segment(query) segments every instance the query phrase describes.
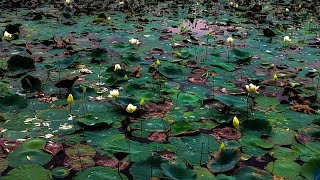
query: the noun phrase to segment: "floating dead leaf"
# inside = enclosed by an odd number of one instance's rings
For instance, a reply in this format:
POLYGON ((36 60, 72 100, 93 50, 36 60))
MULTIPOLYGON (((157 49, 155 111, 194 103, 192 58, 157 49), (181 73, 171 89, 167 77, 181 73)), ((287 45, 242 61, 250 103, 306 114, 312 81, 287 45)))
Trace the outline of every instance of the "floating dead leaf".
POLYGON ((53 155, 54 156, 60 152, 63 148, 62 144, 58 143, 52 142, 49 141, 45 146, 43 149, 45 151, 53 155))
POLYGON ((281 72, 280 72, 277 74, 278 78, 295 78, 296 76, 296 74, 291 73, 283 71, 281 72))
POLYGON ((119 164, 119 169, 122 170, 126 169, 129 165, 129 163, 128 162, 124 160, 120 161, 115 158, 103 156, 101 156, 101 158, 100 156, 96 162, 97 164, 101 166, 113 168, 117 168, 118 166, 118 162, 119 164))
POLYGON ((143 117, 147 119, 150 118, 157 116, 158 117, 162 118, 170 109, 173 104, 173 103, 169 101, 164 101, 166 102, 156 104, 151 102, 146 103, 145 106, 143 117))
POLYGON ((10 140, 8 140, 0 139, 0 147, 1 145, 3 149, 6 153, 10 153, 17 149, 18 147, 21 143, 21 142, 10 140))
POLYGON ((224 127, 226 128, 214 129, 214 135, 218 135, 221 139, 221 137, 224 138, 225 138, 229 140, 236 140, 240 138, 241 136, 241 132, 236 130, 236 129, 229 127, 224 127))
POLYGON ((134 72, 131 73, 131 76, 137 77, 137 78, 141 77, 141 66, 139 65, 135 68, 134 72))
POLYGON ((192 77, 187 79, 189 80, 189 81, 196 84, 200 84, 205 83, 206 79, 199 77, 200 78, 196 77, 192 77))
POLYGON ((301 134, 295 134, 295 137, 298 142, 302 144, 305 144, 307 142, 312 141, 312 138, 301 134))
POLYGON ((175 160, 176 156, 177 155, 173 152, 163 151, 165 152, 160 152, 159 154, 162 158, 166 160, 171 161, 175 160))
POLYGON ((84 69, 80 69, 79 72, 83 74, 90 74, 94 73, 90 70, 85 68, 84 69))
POLYGON ((314 110, 307 105, 296 104, 296 105, 291 106, 290 109, 294 111, 303 112, 307 114, 313 114, 314 112, 314 110))
POLYGON ((95 163, 92 158, 87 156, 88 157, 76 157, 68 158, 64 163, 65 166, 70 168, 76 171, 79 171, 87 168, 92 167, 96 164, 95 163))
POLYGON ((153 131, 155 132, 151 132, 148 137, 148 140, 153 141, 161 142, 165 142, 167 139, 167 134, 166 136, 165 132, 161 131, 153 131))

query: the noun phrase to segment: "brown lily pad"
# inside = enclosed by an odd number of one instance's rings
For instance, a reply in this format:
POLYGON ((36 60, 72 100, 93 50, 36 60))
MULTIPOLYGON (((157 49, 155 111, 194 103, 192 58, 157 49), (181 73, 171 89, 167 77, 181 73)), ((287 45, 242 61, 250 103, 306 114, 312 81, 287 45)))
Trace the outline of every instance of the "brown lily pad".
POLYGON ((0 146, 2 146, 2 147, 5 152, 6 153, 10 153, 16 150, 21 143, 21 142, 10 140, 8 140, 0 139, 0 146))
POLYGON ((126 169, 129 165, 129 163, 127 161, 123 160, 120 161, 115 158, 108 157, 104 156, 101 157, 100 156, 96 162, 98 165, 106 167, 114 168, 118 168, 118 162, 119 164, 119 169, 122 170, 126 169))
POLYGON ((148 140, 153 141, 161 142, 165 142, 167 140, 167 136, 165 132, 161 131, 153 131, 155 132, 151 132, 148 137, 148 140))
POLYGON ((241 136, 241 132, 233 128, 229 127, 224 127, 226 128, 214 129, 214 135, 216 135, 220 137, 221 138, 225 138, 229 140, 236 140, 240 138, 241 136))
POLYGON ((295 137, 298 142, 302 144, 306 144, 304 143, 308 142, 312 141, 312 138, 301 134, 295 134, 295 137))
POLYGON ((95 156, 96 152, 94 148, 88 145, 78 144, 75 145, 65 150, 68 157, 73 158, 80 157, 78 156, 83 157, 91 157, 95 156))
POLYGON ((173 152, 166 151, 162 152, 159 153, 162 158, 166 160, 171 161, 175 160, 176 156, 177 155, 173 152))
POLYGON ((67 159, 67 161, 65 161, 64 165, 76 171, 78 171, 91 167, 93 167, 95 164, 94 160, 90 157, 74 157, 67 159))
POLYGON ((48 142, 43 149, 45 151, 53 155, 54 156, 60 152, 63 148, 62 144, 53 142, 48 142))

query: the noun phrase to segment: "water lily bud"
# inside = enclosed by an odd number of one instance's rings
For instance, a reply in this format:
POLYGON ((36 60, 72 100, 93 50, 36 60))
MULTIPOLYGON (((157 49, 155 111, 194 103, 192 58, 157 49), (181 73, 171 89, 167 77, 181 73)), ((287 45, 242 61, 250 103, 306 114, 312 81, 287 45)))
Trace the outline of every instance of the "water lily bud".
POLYGON ((276 81, 277 79, 277 74, 274 74, 273 79, 274 80, 276 81))
POLYGON ((69 44, 70 43, 70 39, 68 38, 66 38, 65 42, 69 44))
POLYGON ((145 103, 145 101, 143 97, 140 101, 140 106, 143 106, 145 103))
POLYGON ((114 68, 114 71, 119 70, 121 70, 121 68, 120 64, 116 64, 114 68))
POLYGON ((140 41, 137 39, 132 38, 132 39, 129 40, 130 43, 136 45, 140 44, 140 41))
POLYGON ((74 101, 73 95, 71 94, 69 94, 67 98, 67 100, 68 104, 72 104, 74 101))
POLYGON ((108 17, 107 20, 110 21, 111 19, 111 17, 108 17))
POLYGON ((64 2, 68 5, 71 4, 71 0, 67 0, 64 2))
POLYGON ((222 142, 220 145, 219 151, 223 151, 225 148, 225 144, 222 142))
POLYGON ((31 35, 29 34, 28 33, 26 37, 29 38, 30 38, 31 35))
POLYGON ((157 59, 155 63, 156 65, 160 66, 161 63, 159 59, 157 59))
POLYGON ((83 93, 86 93, 87 87, 85 86, 82 87, 83 93))
POLYGON ((237 4, 236 2, 235 8, 239 8, 238 2, 237 4))
POLYGON ((290 42, 291 40, 289 36, 286 36, 283 38, 284 42, 290 42))
POLYGON ((107 96, 113 98, 118 98, 119 96, 119 91, 117 90, 113 90, 109 92, 111 93, 107 96))
POLYGON ((231 1, 229 2, 229 6, 233 6, 234 3, 231 1))
POLYGON ((12 34, 11 34, 6 31, 5 30, 3 37, 4 39, 8 39, 12 37, 12 34))
POLYGON ((245 85, 246 89, 249 93, 259 93, 257 91, 259 87, 260 86, 253 85, 251 82, 249 85, 245 85))
POLYGON ((130 105, 129 103, 126 109, 126 110, 128 113, 132 113, 136 111, 137 107, 138 106, 135 106, 130 103, 130 105))
POLYGON ((232 37, 228 37, 227 39, 227 43, 232 43, 234 39, 232 37))
POLYGON ((128 74, 125 74, 124 79, 124 80, 128 80, 129 79, 127 75, 128 74))
POLYGON ((235 116, 233 119, 233 125, 236 129, 237 128, 239 127, 239 123, 240 123, 237 117, 235 116))
POLYGON ((31 159, 27 154, 26 158, 29 162, 31 159))

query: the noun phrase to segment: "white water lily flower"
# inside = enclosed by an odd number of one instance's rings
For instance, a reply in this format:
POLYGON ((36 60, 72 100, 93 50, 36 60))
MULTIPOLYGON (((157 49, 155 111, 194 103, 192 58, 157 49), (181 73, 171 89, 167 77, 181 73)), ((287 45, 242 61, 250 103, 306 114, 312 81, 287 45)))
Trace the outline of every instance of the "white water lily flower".
POLYGON ((286 42, 291 42, 291 40, 289 36, 286 36, 282 39, 286 42))
POLYGON ((5 31, 3 37, 4 39, 8 39, 12 37, 12 34, 8 33, 10 32, 5 31))
POLYGON ((111 93, 108 95, 108 97, 113 98, 118 98, 119 96, 119 91, 117 90, 113 90, 109 92, 111 93))
POLYGON ((84 69, 80 69, 79 72, 83 74, 90 74, 94 73, 90 70, 86 68, 84 69))
POLYGON ((71 4, 71 0, 67 0, 64 2, 68 5, 71 4))
POLYGON ((120 1, 119 4, 119 5, 123 5, 124 3, 124 1, 120 1))
POLYGON ((132 39, 129 40, 130 43, 136 45, 140 44, 140 41, 137 39, 132 38, 132 39))
POLYGON ((235 40, 231 37, 228 37, 227 39, 227 43, 231 43, 235 40))
POLYGON ((121 70, 121 68, 120 64, 116 64, 114 68, 114 71, 119 70, 121 70))
POLYGON ((62 126, 61 123, 59 129, 68 130, 68 129, 72 129, 74 127, 71 125, 66 124, 68 123, 64 123, 62 126))
POLYGON ((46 134, 44 137, 44 138, 49 139, 53 137, 55 135, 51 134, 46 134))
POLYGON ((128 113, 132 113, 136 111, 137 107, 138 106, 135 106, 130 103, 127 107, 126 110, 128 113))
POLYGON ((260 86, 253 85, 251 82, 249 85, 245 85, 246 89, 249 93, 259 93, 257 91, 259 87, 260 86))

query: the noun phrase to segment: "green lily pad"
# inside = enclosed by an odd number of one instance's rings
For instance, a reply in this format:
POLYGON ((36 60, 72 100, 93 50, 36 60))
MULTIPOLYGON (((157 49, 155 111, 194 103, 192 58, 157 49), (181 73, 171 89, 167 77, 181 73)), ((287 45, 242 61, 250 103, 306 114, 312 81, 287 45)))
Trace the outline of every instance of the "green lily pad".
POLYGON ((227 106, 231 107, 240 108, 240 109, 242 108, 246 108, 247 106, 247 98, 243 96, 235 96, 231 95, 227 95, 225 96, 215 96, 214 98, 222 103, 227 106))
POLYGON ((186 133, 192 131, 193 131, 192 124, 188 122, 184 121, 180 121, 178 122, 177 122, 171 125, 171 132, 173 135, 177 135, 182 133, 186 133))
POLYGON ((164 177, 162 173, 161 164, 167 162, 158 156, 152 157, 152 156, 148 158, 148 159, 134 163, 130 168, 130 172, 133 176, 134 179, 144 180, 148 180, 153 177, 161 178, 165 178, 164 177), (151 171, 152 171, 152 175, 151 175, 151 171), (150 173, 146 173, 149 172, 150 172, 150 173))
POLYGON ((256 156, 260 156, 264 155, 267 151, 264 149, 269 149, 273 147, 275 145, 271 142, 269 142, 256 136, 252 135, 248 135, 241 137, 240 141, 239 139, 241 145, 243 146, 242 148, 244 153, 247 155, 255 157, 256 156))
POLYGON ((162 66, 159 68, 159 72, 166 77, 172 79, 178 78, 182 78, 184 74, 182 70, 181 69, 181 68, 174 66, 162 66))
POLYGON ((40 150, 27 149, 23 148, 19 148, 7 156, 6 160, 9 162, 9 166, 14 167, 16 167, 20 165, 30 164, 31 163, 35 164, 44 165, 49 162, 52 158, 52 156, 51 155, 40 150))
POLYGON ((41 110, 37 115, 38 118, 49 121, 56 121, 67 120, 69 116, 69 112, 68 110, 58 109, 47 109, 45 110, 41 110))
MULTIPOLYGON (((167 121, 160 119, 153 119, 151 120, 145 120, 141 122, 136 122, 132 123, 129 125, 130 129, 137 129, 137 130, 133 132, 136 132, 137 134, 136 135, 141 137, 141 130, 142 130, 142 137, 147 137, 150 132, 157 131, 161 131, 166 132, 169 127, 169 125, 167 121), (141 129, 141 125, 142 125, 142 129, 141 129)), ((134 134, 136 133, 132 133, 134 134)))
POLYGON ((248 166, 244 167, 242 167, 238 169, 234 176, 237 180, 249 180, 247 179, 254 180, 268 180, 273 179, 273 176, 269 173, 265 171, 258 169, 254 167, 248 166))
POLYGON ((177 100, 181 103, 194 103, 200 100, 200 97, 194 94, 186 93, 180 93, 178 94, 173 96, 173 98, 177 100))
POLYGON ((231 72, 235 70, 235 67, 232 65, 225 63, 215 63, 211 65, 214 66, 228 71, 231 72))
POLYGON ((52 175, 50 171, 43 168, 42 166, 34 164, 25 164, 27 165, 22 165, 15 168, 8 172, 6 179, 25 180, 36 180, 34 179, 48 180, 52 179, 52 175))
POLYGON ((242 127, 243 131, 249 133, 263 135, 270 135, 272 130, 272 128, 268 120, 264 119, 253 119, 255 120, 250 120, 244 121, 244 122, 241 127, 242 127))
POLYGON ((21 146, 26 149, 33 150, 42 150, 46 144, 46 140, 42 139, 38 139, 34 138, 36 139, 31 139, 24 142, 23 142, 21 146))
POLYGON ((28 104, 25 98, 19 95, 15 94, 10 94, 3 97, 0 97, 0 111, 6 112, 7 111, 13 111, 21 109, 27 107, 28 104))
POLYGON ((206 164, 209 160, 210 158, 210 154, 218 150, 220 146, 218 142, 209 135, 199 134, 201 135, 191 136, 175 137, 169 138, 169 142, 176 145, 177 146, 177 150, 176 154, 178 158, 183 158, 183 159, 188 161, 189 164, 194 165, 206 164))
POLYGON ((68 168, 64 167, 57 167, 53 169, 52 168, 52 172, 51 170, 53 176, 57 178, 63 178, 67 177, 70 173, 70 170, 68 168))
POLYGON ((161 166, 163 172, 167 177, 172 179, 175 180, 194 180, 196 177, 196 173, 193 171, 187 168, 185 164, 183 163, 162 163, 161 166))
POLYGON ((118 174, 117 170, 112 168, 104 167, 96 166, 98 167, 93 167, 86 169, 82 171, 77 172, 76 175, 73 179, 76 180, 84 180, 82 179, 91 180, 107 180, 105 179, 112 180, 127 180, 128 178, 124 175, 122 173, 118 174))
POLYGON ((235 55, 236 58, 242 62, 249 62, 252 58, 252 56, 249 52, 241 50, 235 48, 230 51, 235 55))
POLYGON ((275 147, 274 152, 273 157, 280 160, 282 159, 293 160, 293 161, 297 159, 299 156, 299 152, 291 149, 290 148, 280 147, 275 147))
POLYGON ((61 69, 65 69, 69 67, 78 59, 78 55, 76 54, 75 54, 71 56, 62 60, 63 61, 58 61, 57 63, 57 67, 59 67, 61 69))
POLYGON ((216 180, 215 176, 206 168, 204 168, 196 167, 195 170, 197 174, 196 180, 216 180))
POLYGON ((211 172, 215 173, 218 172, 224 172, 230 170, 234 167, 238 160, 240 156, 240 151, 236 149, 226 149, 221 151, 220 151, 215 154, 212 160, 211 159, 207 165, 207 166, 211 172))
POLYGON ((295 142, 295 138, 294 134, 295 134, 292 130, 288 130, 279 128, 273 128, 271 135, 272 142, 275 144, 282 145, 289 145, 294 143, 295 142))
POLYGON ((316 175, 317 176, 319 177, 320 169, 320 158, 312 158, 314 159, 310 159, 309 161, 304 164, 303 165, 301 169, 301 175, 308 179, 317 179, 316 175))
POLYGON ((8 161, 6 159, 0 158, 0 174, 5 170, 7 169, 8 165, 8 161))
POLYGON ((139 103, 141 103, 137 100, 133 98, 127 97, 121 97, 117 98, 115 102, 117 103, 117 105, 124 109, 129 105, 127 104, 131 104, 135 106, 139 106, 139 103))
POLYGON ((286 178, 291 179, 299 175, 301 167, 299 164, 293 161, 289 160, 275 160, 277 161, 268 163, 267 168, 268 166, 268 171, 276 176, 286 178))

